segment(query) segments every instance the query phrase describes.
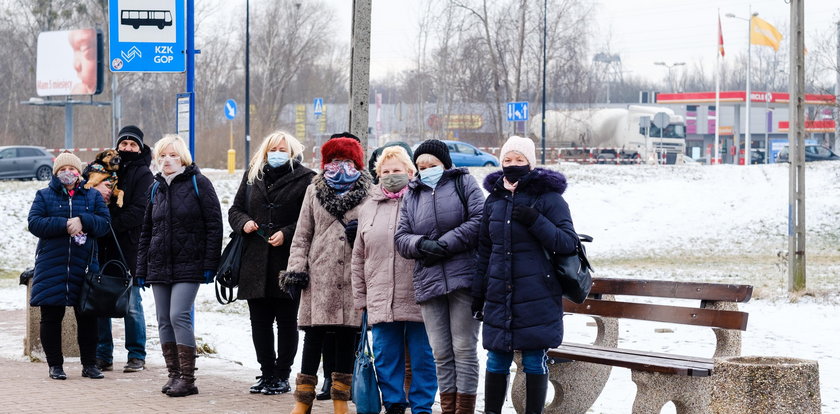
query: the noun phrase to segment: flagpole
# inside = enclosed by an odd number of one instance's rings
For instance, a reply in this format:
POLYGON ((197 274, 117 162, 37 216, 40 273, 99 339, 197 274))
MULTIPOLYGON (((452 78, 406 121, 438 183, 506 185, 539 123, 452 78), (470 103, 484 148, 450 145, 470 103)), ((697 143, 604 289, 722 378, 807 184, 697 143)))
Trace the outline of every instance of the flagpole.
POLYGON ((748 26, 748 39, 747 37, 748 48, 746 82, 746 94, 745 139, 745 153, 744 158, 745 166, 750 165, 751 159, 751 88, 751 36, 753 15, 751 9, 751 4, 749 5, 748 26))
POLYGON ((718 36, 716 40, 716 66, 715 79, 715 120, 714 143, 714 152, 710 160, 710 164, 719 164, 720 162, 718 158, 720 154, 719 149, 720 142, 719 141, 719 122, 721 110, 720 107, 720 68, 721 36, 722 38, 719 10, 718 8, 718 30, 719 28, 718 36))

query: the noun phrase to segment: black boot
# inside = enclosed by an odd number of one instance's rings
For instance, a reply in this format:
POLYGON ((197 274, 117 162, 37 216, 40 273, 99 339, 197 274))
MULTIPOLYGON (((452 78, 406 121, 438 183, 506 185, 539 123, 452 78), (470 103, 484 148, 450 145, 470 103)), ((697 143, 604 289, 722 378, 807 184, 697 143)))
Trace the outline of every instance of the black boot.
POLYGON ((195 378, 194 374, 195 368, 195 347, 177 344, 178 355, 178 359, 180 367, 180 375, 166 393, 169 397, 180 397, 192 395, 199 393, 195 383, 195 378))
POLYGON ((316 395, 316 400, 330 400, 331 396, 330 391, 332 387, 332 380, 331 375, 325 378, 321 391, 316 395))
POLYGON ((507 391, 509 376, 509 374, 493 373, 485 370, 485 390, 484 394, 485 398, 485 414, 501 414, 507 391))
POLYGON ((270 381, 270 377, 264 376, 256 376, 257 382, 252 385, 249 389, 249 393, 255 394, 260 393, 264 390, 267 382, 270 381))
POLYGON ((544 374, 540 375, 536 374, 526 374, 526 405, 525 414, 542 414, 545 404, 548 380, 548 374, 544 374))

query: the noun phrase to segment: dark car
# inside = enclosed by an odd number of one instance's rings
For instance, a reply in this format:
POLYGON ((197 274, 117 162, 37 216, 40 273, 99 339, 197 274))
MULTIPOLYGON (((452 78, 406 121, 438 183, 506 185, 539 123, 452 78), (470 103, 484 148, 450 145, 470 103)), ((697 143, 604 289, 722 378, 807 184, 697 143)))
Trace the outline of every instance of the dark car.
POLYGON ((0 146, 0 179, 10 179, 33 178, 43 181, 49 180, 52 174, 52 168, 54 156, 42 147, 30 146, 0 146))
MULTIPOLYGON (((818 145, 806 144, 804 148, 805 158, 805 162, 817 161, 836 160, 840 160, 840 157, 828 148, 818 145)), ((789 162, 789 147, 786 146, 780 150, 777 157, 777 162, 789 162)))

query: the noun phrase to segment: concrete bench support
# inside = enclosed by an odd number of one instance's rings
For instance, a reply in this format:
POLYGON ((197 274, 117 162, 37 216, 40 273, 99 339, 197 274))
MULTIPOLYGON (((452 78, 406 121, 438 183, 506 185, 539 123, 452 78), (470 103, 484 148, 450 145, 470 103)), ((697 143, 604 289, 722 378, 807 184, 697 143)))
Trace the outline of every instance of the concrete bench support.
POLYGON ((712 414, 771 414, 794 413, 806 414, 821 413, 821 403, 819 383, 819 370, 817 361, 783 357, 745 356, 737 357, 718 358, 715 362, 711 408, 712 414))
MULTIPOLYGON (((26 305, 26 331, 24 339, 24 355, 41 360, 45 362, 46 360, 43 350, 40 337, 40 308, 29 306, 31 294, 31 280, 27 286, 26 305)), ((73 307, 67 307, 62 325, 62 352, 65 357, 79 357, 80 355, 77 339, 77 327, 73 307)))

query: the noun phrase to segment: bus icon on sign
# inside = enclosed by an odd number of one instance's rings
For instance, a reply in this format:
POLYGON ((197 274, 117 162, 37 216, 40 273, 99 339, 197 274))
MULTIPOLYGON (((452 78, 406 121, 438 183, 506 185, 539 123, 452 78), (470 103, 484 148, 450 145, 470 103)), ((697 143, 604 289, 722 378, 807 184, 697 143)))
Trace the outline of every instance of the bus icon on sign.
POLYGON ((164 27, 173 25, 171 12, 167 10, 121 10, 121 25, 131 26, 135 29, 139 29, 142 26, 157 26, 161 31, 164 27))

